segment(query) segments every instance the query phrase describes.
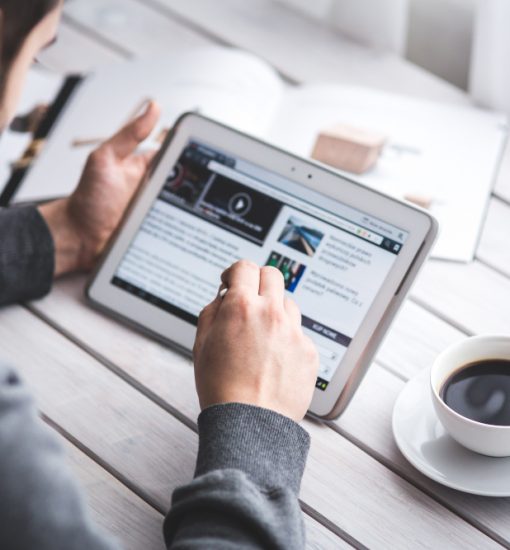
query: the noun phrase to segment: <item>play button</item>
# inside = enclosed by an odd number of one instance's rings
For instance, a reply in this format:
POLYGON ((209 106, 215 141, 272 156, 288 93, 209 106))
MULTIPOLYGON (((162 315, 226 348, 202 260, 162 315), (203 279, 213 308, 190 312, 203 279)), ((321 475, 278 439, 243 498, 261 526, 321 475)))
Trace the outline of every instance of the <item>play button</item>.
POLYGON ((234 195, 229 202, 229 211, 233 214, 239 216, 243 216, 249 212, 252 206, 252 199, 248 194, 244 193, 239 193, 234 195))

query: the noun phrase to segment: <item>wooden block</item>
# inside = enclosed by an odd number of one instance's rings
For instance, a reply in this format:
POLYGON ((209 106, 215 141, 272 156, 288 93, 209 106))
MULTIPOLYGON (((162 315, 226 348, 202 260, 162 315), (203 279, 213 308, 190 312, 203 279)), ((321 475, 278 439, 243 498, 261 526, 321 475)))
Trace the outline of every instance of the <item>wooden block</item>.
POLYGON ((375 165, 386 141, 386 136, 346 125, 340 124, 331 128, 321 131, 316 141, 312 155, 313 159, 337 168, 358 174, 364 173, 375 165))

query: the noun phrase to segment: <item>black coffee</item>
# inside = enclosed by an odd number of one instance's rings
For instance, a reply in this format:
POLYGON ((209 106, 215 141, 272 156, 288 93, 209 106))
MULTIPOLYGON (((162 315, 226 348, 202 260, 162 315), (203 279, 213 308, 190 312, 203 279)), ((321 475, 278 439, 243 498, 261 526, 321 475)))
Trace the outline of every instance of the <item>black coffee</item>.
POLYGON ((469 364, 461 368, 448 378, 441 389, 440 396, 449 407, 464 417, 486 424, 505 426, 510 424, 510 360, 488 359, 469 364))

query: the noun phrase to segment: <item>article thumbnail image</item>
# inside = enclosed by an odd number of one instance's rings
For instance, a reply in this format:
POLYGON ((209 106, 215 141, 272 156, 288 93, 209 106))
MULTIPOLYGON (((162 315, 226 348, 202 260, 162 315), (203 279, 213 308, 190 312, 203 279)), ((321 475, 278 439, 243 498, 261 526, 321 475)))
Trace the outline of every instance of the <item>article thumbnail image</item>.
POLYGON ((288 258, 276 252, 272 252, 267 260, 266 265, 275 267, 280 270, 284 277, 285 289, 290 292, 294 292, 301 278, 305 271, 306 266, 288 258))
POLYGON ((278 241, 300 252, 309 256, 313 256, 320 243, 324 236, 323 233, 315 229, 309 227, 296 217, 292 216, 288 220, 284 229, 278 241))
POLYGON ((179 164, 172 170, 165 183, 164 191, 171 193, 177 198, 179 203, 192 207, 196 202, 203 190, 207 182, 207 178, 201 174, 194 172, 192 168, 179 164))
POLYGON ((197 146, 192 144, 185 149, 176 165, 167 177, 162 195, 166 193, 173 195, 173 202, 193 208, 199 198, 203 192, 211 176, 211 172, 208 168, 208 163, 210 158, 205 156, 203 152, 198 149, 197 146))

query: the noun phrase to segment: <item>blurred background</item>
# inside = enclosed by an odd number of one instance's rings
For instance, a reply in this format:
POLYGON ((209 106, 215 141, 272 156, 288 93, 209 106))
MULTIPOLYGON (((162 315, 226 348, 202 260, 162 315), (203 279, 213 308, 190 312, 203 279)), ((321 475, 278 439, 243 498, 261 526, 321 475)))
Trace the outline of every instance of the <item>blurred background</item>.
POLYGON ((304 0, 277 0, 311 17, 324 22, 359 43, 384 51, 390 51, 400 56, 467 91, 481 104, 510 112, 510 31, 510 2, 506 0, 318 0, 311 2, 304 0))

